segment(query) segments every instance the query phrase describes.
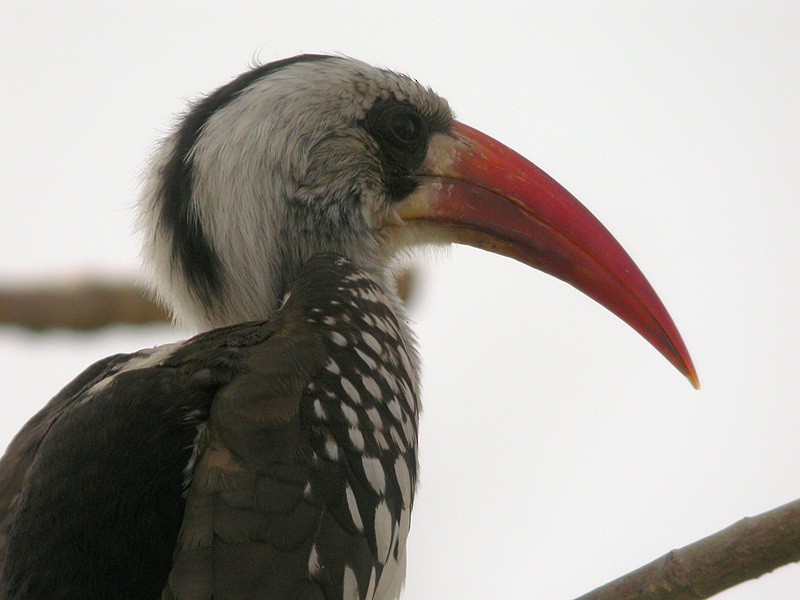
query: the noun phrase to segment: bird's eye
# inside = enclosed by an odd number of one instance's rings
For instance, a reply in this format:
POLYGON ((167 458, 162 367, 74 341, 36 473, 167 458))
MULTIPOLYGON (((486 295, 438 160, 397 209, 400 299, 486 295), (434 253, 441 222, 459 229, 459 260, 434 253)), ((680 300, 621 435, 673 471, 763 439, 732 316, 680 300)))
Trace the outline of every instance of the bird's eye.
POLYGON ((387 125, 392 136, 397 142, 405 144, 414 143, 419 137, 424 128, 424 124, 418 115, 410 113, 399 113, 392 116, 391 122, 387 125))
POLYGON ((428 138, 428 128, 425 121, 415 108, 409 104, 393 100, 384 100, 376 103, 367 114, 366 121, 367 128, 382 148, 386 155, 408 167, 423 158, 426 149, 428 138))

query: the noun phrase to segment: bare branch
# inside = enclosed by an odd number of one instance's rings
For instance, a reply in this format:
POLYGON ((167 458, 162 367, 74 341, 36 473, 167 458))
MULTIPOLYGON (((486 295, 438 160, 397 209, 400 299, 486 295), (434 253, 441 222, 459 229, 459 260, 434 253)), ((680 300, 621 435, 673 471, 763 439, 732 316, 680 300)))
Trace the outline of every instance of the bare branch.
POLYGON ((800 499, 757 516, 743 519, 723 530, 680 549, 672 551, 650 563, 582 596, 575 600, 697 600, 707 598, 745 581, 756 578, 781 566, 800 560, 800 499))

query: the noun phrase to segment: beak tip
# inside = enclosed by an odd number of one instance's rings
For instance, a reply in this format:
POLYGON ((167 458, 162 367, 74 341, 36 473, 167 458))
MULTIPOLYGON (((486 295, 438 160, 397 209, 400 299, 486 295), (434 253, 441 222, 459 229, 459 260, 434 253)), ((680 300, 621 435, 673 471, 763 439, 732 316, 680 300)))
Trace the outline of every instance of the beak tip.
POLYGON ((662 351, 663 355, 683 374, 695 390, 699 390, 701 386, 698 375, 692 360, 682 340, 679 339, 679 346, 673 346, 671 353, 662 351))
POLYGON ((693 364, 690 361, 687 367, 686 377, 689 381, 695 390, 700 390, 701 386, 698 376, 693 364))
POLYGON ((697 371, 691 357, 678 331, 664 309, 664 313, 669 320, 668 325, 673 334, 669 336, 669 345, 665 347, 660 347, 659 349, 663 356, 684 375, 695 390, 699 390, 701 387, 697 371))

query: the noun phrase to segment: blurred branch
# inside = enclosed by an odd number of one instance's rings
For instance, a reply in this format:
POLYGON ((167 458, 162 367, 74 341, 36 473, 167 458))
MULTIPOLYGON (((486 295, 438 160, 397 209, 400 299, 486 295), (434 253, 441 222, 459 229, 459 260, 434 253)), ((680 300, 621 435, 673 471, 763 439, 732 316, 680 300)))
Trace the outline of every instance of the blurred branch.
POLYGON ((167 313, 149 298, 145 292, 131 284, 112 284, 96 281, 86 281, 78 283, 50 286, 40 286, 21 289, 0 289, 0 323, 40 330, 51 328, 64 328, 80 330, 89 330, 115 324, 129 324, 136 325, 169 320, 167 313))
POLYGON ((800 499, 757 516, 744 519, 712 535, 677 550, 672 551, 650 563, 575 600, 697 600, 707 598, 745 581, 756 578, 781 566, 800 560, 800 499))
MULTIPOLYGON (((35 330, 58 328, 81 330, 91 330, 117 324, 137 325, 170 320, 167 312, 150 298, 147 292, 130 283, 113 284, 99 281, 84 281, 79 283, 58 285, 0 289, 0 324, 13 325, 35 330)), ((397 287, 401 298, 406 302, 413 296, 415 276, 411 269, 405 269, 398 278, 397 287)))

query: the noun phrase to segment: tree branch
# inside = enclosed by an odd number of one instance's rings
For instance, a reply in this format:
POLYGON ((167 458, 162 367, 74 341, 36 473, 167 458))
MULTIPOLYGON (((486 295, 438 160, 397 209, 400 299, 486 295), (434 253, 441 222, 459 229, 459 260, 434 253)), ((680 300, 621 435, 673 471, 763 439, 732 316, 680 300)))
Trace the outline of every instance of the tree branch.
MULTIPOLYGON (((91 330, 116 324, 137 325, 170 320, 167 312, 150 298, 146 292, 131 283, 112 283, 90 280, 75 283, 47 286, 16 287, 0 288, 0 325, 12 325, 35 330, 58 328, 81 330, 91 330)), ((407 304, 415 291, 415 272, 411 269, 405 269, 399 275, 397 281, 398 294, 407 304)))
POLYGON ((146 292, 128 283, 113 284, 99 281, 83 281, 72 284, 0 289, 0 323, 18 326, 36 330, 58 328, 89 330, 115 324, 131 324, 136 325, 169 320, 167 313, 149 298, 146 292))
POLYGON ((707 598, 745 581, 756 578, 781 566, 800 560, 800 499, 754 517, 746 518, 712 535, 677 550, 673 550, 652 562, 580 597, 575 600, 697 600, 707 598))

